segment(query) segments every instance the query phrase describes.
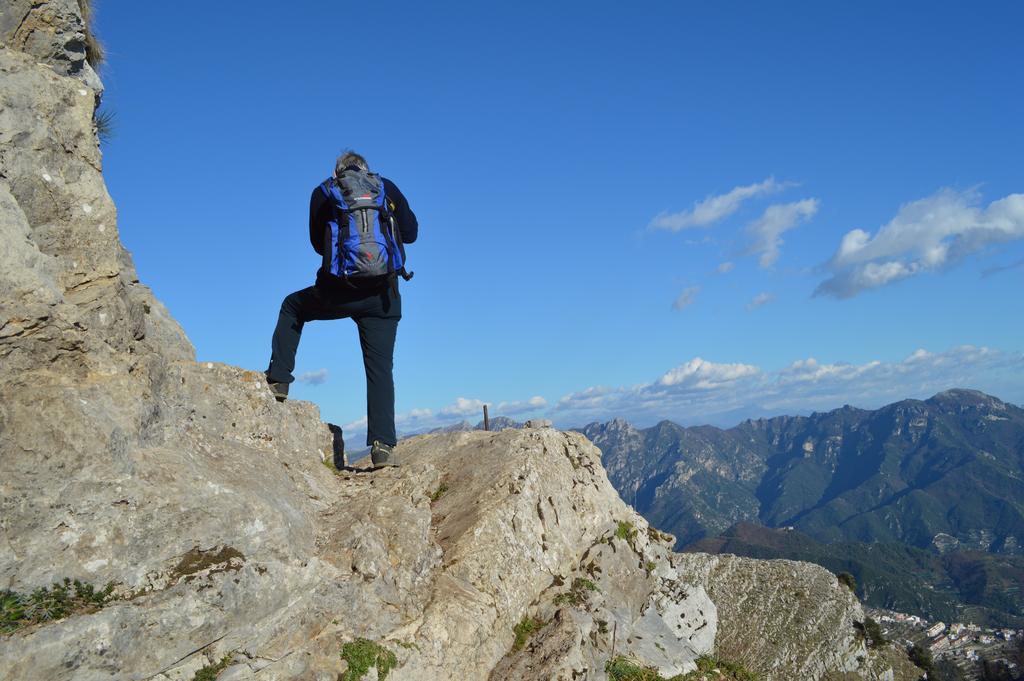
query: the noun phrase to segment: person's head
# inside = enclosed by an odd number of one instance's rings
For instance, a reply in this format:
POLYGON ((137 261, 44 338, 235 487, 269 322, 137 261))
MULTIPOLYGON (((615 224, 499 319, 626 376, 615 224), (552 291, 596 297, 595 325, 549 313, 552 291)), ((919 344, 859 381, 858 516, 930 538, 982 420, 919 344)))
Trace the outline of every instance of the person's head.
POLYGON ((357 167, 365 171, 369 171, 368 164, 363 156, 351 150, 345 150, 337 159, 335 169, 335 176, 340 176, 343 170, 348 167, 353 166, 357 167))

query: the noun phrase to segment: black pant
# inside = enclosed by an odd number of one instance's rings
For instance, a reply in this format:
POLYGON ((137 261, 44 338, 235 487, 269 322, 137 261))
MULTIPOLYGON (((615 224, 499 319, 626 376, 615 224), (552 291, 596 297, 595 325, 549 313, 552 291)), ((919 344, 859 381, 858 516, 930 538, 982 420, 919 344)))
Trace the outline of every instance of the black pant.
POLYGON ((367 393, 367 446, 376 440, 389 445, 397 444, 394 416, 393 353, 398 324, 401 317, 401 298, 396 288, 388 287, 370 292, 351 290, 330 291, 316 285, 288 295, 283 301, 272 342, 272 355, 267 374, 269 380, 280 383, 292 383, 296 354, 304 323, 308 321, 352 318, 357 324, 365 368, 367 393))

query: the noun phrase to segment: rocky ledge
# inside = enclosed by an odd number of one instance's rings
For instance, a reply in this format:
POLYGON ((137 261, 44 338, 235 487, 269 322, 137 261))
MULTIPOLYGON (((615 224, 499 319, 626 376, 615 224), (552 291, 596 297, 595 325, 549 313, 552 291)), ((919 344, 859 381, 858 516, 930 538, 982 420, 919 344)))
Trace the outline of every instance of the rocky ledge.
POLYGON ((116 212, 104 185, 94 117, 101 85, 84 58, 87 28, 76 0, 17 0, 0 13, 0 464, 0 678, 22 681, 248 679, 605 679, 608 661, 657 669, 665 677, 690 671, 713 655, 732 657, 765 679, 908 678, 898 657, 864 647, 861 606, 833 576, 814 565, 671 553, 672 537, 653 530, 617 497, 601 466, 599 451, 582 436, 546 428, 427 435, 400 444, 407 465, 397 470, 335 470, 332 435, 310 403, 273 401, 260 373, 195 360, 184 332, 138 278, 117 233, 116 212))

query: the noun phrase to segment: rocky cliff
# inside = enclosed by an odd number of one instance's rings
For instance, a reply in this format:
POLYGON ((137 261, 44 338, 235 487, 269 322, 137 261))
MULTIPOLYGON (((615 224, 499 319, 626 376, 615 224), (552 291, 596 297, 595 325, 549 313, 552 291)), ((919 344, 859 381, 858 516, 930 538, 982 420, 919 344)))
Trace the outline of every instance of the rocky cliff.
POLYGON ((837 672, 857 678, 903 678, 904 671, 867 648, 854 623, 864 619, 857 601, 829 572, 807 564, 670 553, 672 538, 652 530, 615 494, 600 463, 600 452, 583 437, 546 428, 428 435, 402 442, 403 469, 337 471, 331 465, 332 435, 308 402, 274 402, 260 374, 217 364, 197 364, 185 334, 136 277, 130 257, 118 240, 115 210, 103 181, 93 117, 100 85, 84 57, 88 38, 78 2, 7 2, 0 18, 0 259, 0 678, 24 680, 95 679, 292 679, 384 678, 415 679, 605 679, 607 660, 620 655, 670 675, 692 671, 699 656, 726 650, 769 679, 824 678, 837 672))

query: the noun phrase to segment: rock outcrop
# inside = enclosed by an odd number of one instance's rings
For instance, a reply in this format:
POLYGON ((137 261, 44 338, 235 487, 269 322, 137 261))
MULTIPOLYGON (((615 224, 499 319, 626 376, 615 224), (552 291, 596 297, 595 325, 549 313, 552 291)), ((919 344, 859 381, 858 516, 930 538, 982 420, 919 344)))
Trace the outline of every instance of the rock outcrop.
POLYGON ((23 618, 0 633, 0 679, 192 679, 200 669, 217 663, 221 679, 334 679, 356 667, 341 651, 355 640, 390 650, 398 679, 605 679, 604 665, 613 654, 634 657, 668 675, 685 672, 723 641, 749 640, 767 679, 819 678, 832 671, 883 679, 863 661, 873 659, 853 630, 860 608, 825 570, 806 564, 772 564, 670 553, 673 538, 653 530, 615 494, 600 464, 600 452, 582 436, 549 428, 425 435, 402 442, 403 469, 337 471, 331 466, 332 434, 310 403, 274 401, 261 374, 218 364, 197 364, 183 331, 141 283, 117 235, 115 210, 104 185, 93 119, 99 85, 77 47, 84 26, 76 2, 7 3, 0 24, 0 236, 4 245, 0 283, 0 586, 12 599, 66 578, 112 589, 108 597, 60 618, 23 618))

